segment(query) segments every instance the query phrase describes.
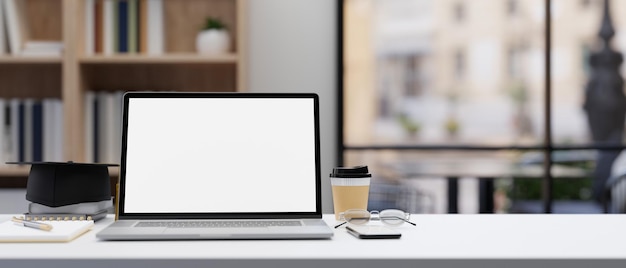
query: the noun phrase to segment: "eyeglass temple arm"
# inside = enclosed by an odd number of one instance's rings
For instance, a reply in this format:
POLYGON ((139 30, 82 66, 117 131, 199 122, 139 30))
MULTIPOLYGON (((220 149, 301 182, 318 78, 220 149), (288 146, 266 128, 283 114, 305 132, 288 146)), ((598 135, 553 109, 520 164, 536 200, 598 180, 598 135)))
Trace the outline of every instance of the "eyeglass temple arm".
POLYGON ((348 223, 347 221, 344 222, 333 227, 335 228, 335 229, 348 223))
POLYGON ((401 217, 395 216, 388 216, 383 218, 390 218, 399 219, 414 226, 416 226, 416 223, 414 223, 405 219, 401 217))
MULTIPOLYGON (((368 220, 371 218, 369 217, 353 217, 355 218, 351 218, 351 220, 368 220)), ((337 228, 349 222, 347 221, 344 222, 340 224, 335 226, 334 228, 337 228)))

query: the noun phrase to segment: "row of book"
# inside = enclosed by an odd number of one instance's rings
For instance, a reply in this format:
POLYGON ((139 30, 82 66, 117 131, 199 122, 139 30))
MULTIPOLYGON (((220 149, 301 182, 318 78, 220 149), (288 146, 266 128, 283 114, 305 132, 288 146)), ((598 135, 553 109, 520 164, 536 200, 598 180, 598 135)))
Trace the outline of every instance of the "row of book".
POLYGON ((85 137, 86 149, 85 153, 87 162, 104 163, 119 164, 121 156, 120 151, 121 153, 122 113, 123 91, 110 92, 100 91, 96 92, 92 91, 87 91, 85 95, 85 137))
POLYGON ((164 20, 163 0, 86 0, 85 5, 85 47, 87 55, 98 54, 129 53, 143 53, 155 55, 159 55, 164 53, 164 20))
POLYGON ((25 9, 26 4, 25 0, 0 0, 0 55, 9 54, 16 56, 60 56, 63 50, 63 46, 62 42, 45 40, 46 41, 29 40, 30 35, 28 25, 27 13, 25 9))
POLYGON ((54 161, 63 161, 63 105, 61 100, 49 98, 41 100, 27 99, 0 99, 0 163, 11 162, 54 161))
MULTIPOLYGON (((64 161, 63 102, 59 99, 50 98, 41 100, 29 99, 0 99, 0 163, 11 162, 39 162, 43 161, 58 162, 64 161)), ((120 163, 121 149, 122 91, 110 92, 98 92, 88 91, 85 95, 85 163, 120 163)))

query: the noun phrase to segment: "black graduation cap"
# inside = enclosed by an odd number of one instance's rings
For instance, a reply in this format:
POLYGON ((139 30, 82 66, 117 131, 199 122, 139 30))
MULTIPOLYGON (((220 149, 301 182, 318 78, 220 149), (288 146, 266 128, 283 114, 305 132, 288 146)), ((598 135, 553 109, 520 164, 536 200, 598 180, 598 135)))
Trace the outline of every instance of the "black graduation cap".
POLYGON ((107 164, 77 163, 71 162, 9 162, 6 164, 16 164, 21 165, 30 164, 31 167, 27 182, 26 199, 30 201, 51 207, 56 207, 87 202, 96 202, 111 199, 111 192, 110 179, 108 171, 108 166, 117 166, 117 164, 107 164))

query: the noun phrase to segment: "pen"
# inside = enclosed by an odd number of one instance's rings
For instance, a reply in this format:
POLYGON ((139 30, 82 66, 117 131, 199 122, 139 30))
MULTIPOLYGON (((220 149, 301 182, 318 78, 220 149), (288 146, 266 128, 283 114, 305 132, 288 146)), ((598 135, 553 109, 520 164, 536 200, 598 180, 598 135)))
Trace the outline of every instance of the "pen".
POLYGON ((48 224, 37 222, 29 221, 22 219, 14 217, 13 216, 12 221, 15 222, 23 224, 24 227, 28 227, 41 230, 48 231, 52 230, 53 226, 48 224))

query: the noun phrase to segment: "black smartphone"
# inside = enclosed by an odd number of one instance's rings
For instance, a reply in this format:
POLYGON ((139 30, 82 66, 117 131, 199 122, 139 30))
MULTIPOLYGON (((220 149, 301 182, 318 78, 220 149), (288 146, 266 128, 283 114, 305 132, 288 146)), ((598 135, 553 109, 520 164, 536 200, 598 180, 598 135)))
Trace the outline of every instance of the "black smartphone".
POLYGON ((389 228, 382 226, 347 226, 346 229, 350 234, 361 239, 396 239, 401 237, 401 233, 389 228))

